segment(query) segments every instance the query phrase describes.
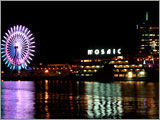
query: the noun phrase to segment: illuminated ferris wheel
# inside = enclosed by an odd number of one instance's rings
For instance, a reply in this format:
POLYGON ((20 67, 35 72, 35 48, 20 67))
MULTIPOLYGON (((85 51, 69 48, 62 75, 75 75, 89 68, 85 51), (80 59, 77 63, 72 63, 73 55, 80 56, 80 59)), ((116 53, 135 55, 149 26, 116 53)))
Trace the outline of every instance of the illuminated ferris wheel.
POLYGON ((5 36, 3 36, 1 47, 2 58, 5 63, 5 65, 11 69, 11 70, 15 70, 15 69, 19 71, 22 69, 27 69, 27 67, 30 63, 31 60, 34 55, 33 53, 35 52, 34 47, 35 49, 35 43, 33 35, 29 29, 24 26, 20 25, 18 25, 11 27, 5 34, 5 36))

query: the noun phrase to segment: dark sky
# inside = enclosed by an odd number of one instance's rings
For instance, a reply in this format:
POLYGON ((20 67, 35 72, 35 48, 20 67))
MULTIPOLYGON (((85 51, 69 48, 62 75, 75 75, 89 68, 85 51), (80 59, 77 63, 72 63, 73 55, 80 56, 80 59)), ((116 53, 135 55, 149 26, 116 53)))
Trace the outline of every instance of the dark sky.
POLYGON ((6 2, 2 1, 1 16, 2 20, 1 24, 2 26, 1 30, 2 32, 2 37, 7 30, 7 29, 14 25, 19 24, 24 25, 30 29, 34 35, 36 39, 36 52, 34 62, 41 62, 39 61, 50 63, 63 63, 67 61, 72 58, 81 57, 86 55, 88 48, 112 48, 116 47, 124 49, 124 51, 132 52, 137 50, 137 39, 136 24, 141 23, 145 18, 145 12, 148 11, 149 13, 149 21, 154 24, 159 24, 159 2, 107 2, 109 1, 103 2, 53 2, 55 1, 49 2, 6 2))

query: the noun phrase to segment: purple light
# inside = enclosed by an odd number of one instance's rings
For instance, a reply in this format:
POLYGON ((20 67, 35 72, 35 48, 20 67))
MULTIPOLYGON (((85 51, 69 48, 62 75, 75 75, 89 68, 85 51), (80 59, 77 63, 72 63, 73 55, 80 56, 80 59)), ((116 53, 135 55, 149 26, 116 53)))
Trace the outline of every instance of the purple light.
MULTIPOLYGON (((11 66, 14 66, 15 69, 15 65, 20 67, 18 68, 25 68, 24 66, 22 67, 26 61, 29 63, 30 63, 28 59, 32 60, 32 58, 28 55, 34 56, 34 55, 30 53, 35 51, 32 49, 36 47, 32 45, 32 44, 36 43, 33 41, 35 37, 29 38, 34 34, 30 33, 30 30, 24 26, 20 25, 16 25, 16 26, 11 27, 9 31, 8 29, 8 34, 6 31, 4 38, 4 39, 6 39, 1 41, 5 44, 2 44, 1 54, 2 53, 4 57, 3 61, 9 61, 9 63, 10 63, 8 67, 12 68, 11 66), (23 48, 27 48, 28 49, 24 51, 23 48), (32 43, 31 41, 32 39, 32 43)), ((26 64, 25 66, 27 66, 26 64)))
POLYGON ((35 111, 34 104, 35 104, 34 101, 35 97, 34 95, 35 91, 34 82, 30 81, 4 81, 2 84, 2 94, 1 98, 3 102, 2 102, 1 106, 2 108, 2 119, 33 119, 34 117, 34 109, 35 111))

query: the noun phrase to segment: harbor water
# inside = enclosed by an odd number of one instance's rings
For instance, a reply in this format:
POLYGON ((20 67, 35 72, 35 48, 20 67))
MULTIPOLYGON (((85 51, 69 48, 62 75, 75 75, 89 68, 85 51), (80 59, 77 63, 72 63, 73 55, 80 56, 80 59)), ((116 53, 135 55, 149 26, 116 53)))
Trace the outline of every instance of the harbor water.
POLYGON ((159 82, 132 81, 121 81, 103 82, 89 81, 85 81, 77 80, 79 81, 67 80, 63 80, 57 79, 55 80, 43 79, 41 80, 32 80, 34 81, 26 80, 19 80, 15 81, 9 80, 5 81, 4 79, 1 83, 1 115, 3 119, 65 119, 88 119, 92 118, 114 119, 125 119, 129 118, 136 119, 159 119, 159 82))

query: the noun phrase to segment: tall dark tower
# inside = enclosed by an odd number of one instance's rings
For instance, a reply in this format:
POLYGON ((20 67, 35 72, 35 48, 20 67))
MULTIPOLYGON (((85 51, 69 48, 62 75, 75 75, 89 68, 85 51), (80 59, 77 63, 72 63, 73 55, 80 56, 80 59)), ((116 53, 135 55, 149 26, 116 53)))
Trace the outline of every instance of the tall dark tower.
POLYGON ((145 20, 144 20, 142 24, 139 25, 139 27, 137 27, 138 30, 140 43, 139 48, 138 47, 140 53, 153 54, 159 54, 159 27, 158 25, 154 25, 150 23, 149 18, 149 12, 146 12, 145 20))

